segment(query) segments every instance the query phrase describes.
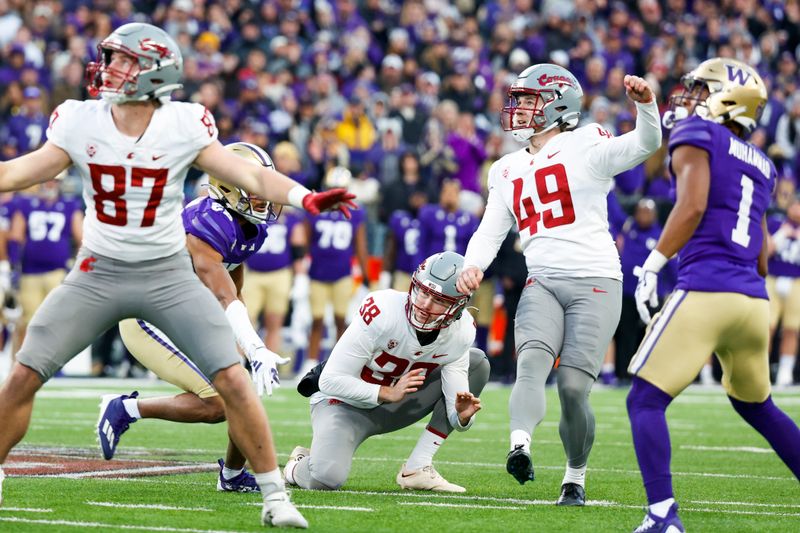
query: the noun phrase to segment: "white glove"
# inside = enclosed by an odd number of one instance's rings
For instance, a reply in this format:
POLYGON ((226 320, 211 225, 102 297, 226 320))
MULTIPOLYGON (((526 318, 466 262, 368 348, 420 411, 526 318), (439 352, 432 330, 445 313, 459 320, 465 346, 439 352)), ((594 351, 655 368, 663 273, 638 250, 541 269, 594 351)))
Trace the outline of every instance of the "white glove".
POLYGON ((383 271, 380 273, 378 285, 379 290, 383 290, 391 288, 392 278, 392 273, 388 271, 383 271))
POLYGON ((635 267, 633 273, 639 280, 635 292, 635 300, 638 312, 642 320, 645 324, 649 324, 651 320, 650 310, 646 306, 657 307, 659 302, 657 291, 657 277, 658 273, 668 261, 664 255, 654 249, 641 267, 635 267))
POLYGON ((291 289, 291 297, 293 302, 305 300, 309 299, 310 287, 310 277, 306 274, 295 274, 292 288, 291 289))
POLYGON ((0 293, 4 294, 8 293, 11 287, 11 270, 9 262, 6 260, 2 260, 0 263, 0 293))
POLYGON ((261 345, 255 349, 249 357, 252 373, 252 379, 256 386, 256 390, 259 396, 263 396, 264 392, 271 396, 274 388, 280 387, 280 382, 277 369, 277 365, 289 363, 289 359, 285 358, 261 345))

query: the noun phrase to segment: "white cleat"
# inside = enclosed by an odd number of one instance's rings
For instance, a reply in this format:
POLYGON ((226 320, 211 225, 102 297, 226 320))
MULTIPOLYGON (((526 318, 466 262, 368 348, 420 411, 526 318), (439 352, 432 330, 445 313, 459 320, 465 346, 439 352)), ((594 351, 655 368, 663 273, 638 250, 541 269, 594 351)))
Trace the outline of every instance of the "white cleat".
POLYGON ((308 522, 294 506, 286 493, 281 491, 265 496, 262 512, 262 524, 266 526, 281 527, 308 528, 308 522))
POLYGON ((440 475, 431 464, 420 469, 412 471, 407 471, 404 463, 396 477, 396 481, 401 488, 407 490, 423 490, 440 492, 461 493, 467 492, 465 488, 449 482, 440 475))
POLYGON ((297 486, 293 474, 295 467, 299 461, 310 454, 310 449, 300 446, 296 446, 292 451, 286 464, 283 471, 285 481, 288 485, 297 486))
POLYGON ((775 385, 778 388, 790 387, 789 386, 793 385, 793 374, 792 370, 786 371, 782 369, 778 371, 776 378, 775 385))
POLYGON ((5 477, 2 467, 0 467, 0 506, 2 506, 3 498, 3 484, 5 477))

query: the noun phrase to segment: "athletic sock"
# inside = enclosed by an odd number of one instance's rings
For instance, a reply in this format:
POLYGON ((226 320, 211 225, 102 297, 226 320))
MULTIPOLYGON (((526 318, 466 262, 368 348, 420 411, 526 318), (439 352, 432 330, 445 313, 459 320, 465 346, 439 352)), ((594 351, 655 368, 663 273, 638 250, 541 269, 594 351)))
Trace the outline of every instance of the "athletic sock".
POLYGON ((234 478, 241 474, 244 470, 244 468, 238 469, 230 469, 225 466, 223 466, 222 472, 222 476, 224 480, 229 480, 234 478))
POLYGON ((649 505, 649 509, 650 513, 660 518, 665 518, 675 500, 674 498, 669 498, 649 505))
POLYGON ((431 465, 434 456, 447 437, 435 432, 427 426, 420 436, 415 447, 406 462, 405 470, 410 471, 417 470, 425 467, 431 465))
POLYGON ((528 433, 522 430, 515 430, 511 432, 510 441, 510 450, 514 450, 516 446, 521 445, 523 446, 523 450, 527 453, 530 453, 530 449, 531 437, 528 433))
POLYGON ((582 467, 578 468, 572 468, 567 464, 564 477, 562 481, 562 485, 568 483, 573 483, 579 485, 584 488, 585 482, 586 464, 582 467))
POLYGON ((131 398, 123 400, 123 405, 126 411, 129 416, 135 419, 140 419, 141 415, 138 406, 138 399, 134 398, 131 398))
POLYGON ((280 470, 277 468, 271 472, 261 473, 255 473, 254 475, 255 479, 261 490, 262 495, 264 499, 269 495, 279 492, 285 492, 285 487, 284 482, 281 476, 280 470))

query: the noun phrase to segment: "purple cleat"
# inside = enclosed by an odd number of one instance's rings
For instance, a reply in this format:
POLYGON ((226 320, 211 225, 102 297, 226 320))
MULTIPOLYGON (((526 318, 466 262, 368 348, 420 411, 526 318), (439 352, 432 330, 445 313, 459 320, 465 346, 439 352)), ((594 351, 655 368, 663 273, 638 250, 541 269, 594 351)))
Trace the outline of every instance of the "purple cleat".
POLYGON ((225 479, 223 475, 224 460, 220 458, 218 462, 220 468, 217 485, 217 491, 234 492, 260 492, 260 488, 257 483, 253 475, 245 469, 238 475, 230 479, 225 479))
POLYGON ((104 395, 100 407, 100 414, 96 429, 98 438, 104 458, 108 460, 112 459, 114 455, 116 447, 122 434, 128 430, 130 424, 134 423, 136 419, 128 415, 123 404, 123 400, 130 399, 138 397, 138 392, 134 391, 129 395, 104 395))
POLYGON ((634 530, 634 533, 685 533, 685 529, 677 513, 678 507, 677 503, 673 503, 668 512, 666 517, 662 518, 655 515, 650 512, 647 513, 641 525, 634 530))

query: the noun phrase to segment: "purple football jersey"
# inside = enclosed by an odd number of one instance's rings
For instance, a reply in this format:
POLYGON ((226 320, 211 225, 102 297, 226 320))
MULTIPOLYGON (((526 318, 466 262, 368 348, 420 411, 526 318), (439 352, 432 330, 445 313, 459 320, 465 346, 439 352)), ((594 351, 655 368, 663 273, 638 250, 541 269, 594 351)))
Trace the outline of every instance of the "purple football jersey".
POLYGON ((267 236, 267 225, 246 223, 243 227, 220 202, 209 197, 202 197, 194 200, 184 208, 182 215, 185 232, 195 236, 208 244, 222 255, 223 262, 228 270, 233 270, 259 249, 262 245, 267 236))
MULTIPOLYGON (((775 254, 769 259, 768 267, 768 271, 771 276, 782 277, 791 277, 795 278, 800 277, 800 241, 793 234, 782 247, 776 250, 775 254)), ((769 216, 766 223, 770 234, 774 234, 785 223, 790 223, 797 232, 798 226, 788 221, 785 215, 781 214, 769 216)))
POLYGON ((429 204, 420 208, 418 217, 420 222, 420 260, 424 259, 433 254, 445 251, 452 251, 464 255, 470 238, 477 229, 479 222, 475 216, 460 209, 453 213, 448 212, 437 204, 429 204))
POLYGON ((311 227, 310 253, 311 263, 309 270, 310 279, 323 282, 333 282, 351 275, 351 263, 355 248, 354 244, 357 230, 364 221, 364 213, 361 209, 351 210, 352 216, 348 221, 340 211, 324 212, 317 216, 308 215, 308 220, 311 227))
POLYGON ((251 270, 259 272, 271 272, 288 267, 292 262, 290 239, 291 234, 295 226, 301 221, 298 215, 293 212, 285 212, 274 222, 269 224, 269 237, 256 252, 247 259, 246 264, 251 270))
POLYGON ((35 196, 19 196, 16 202, 16 207, 22 214, 26 221, 26 240, 21 256, 21 270, 23 274, 38 274, 66 268, 66 263, 72 256, 73 251, 72 234, 72 219, 75 212, 82 209, 78 201, 59 198, 54 201, 49 202, 35 196))
POLYGON ((394 237, 396 245, 395 270, 411 274, 415 271, 420 260, 419 253, 420 221, 416 219, 407 211, 400 210, 393 213, 389 222, 389 227, 394 237))
POLYGON ((769 203, 776 179, 776 171, 772 162, 756 147, 740 139, 724 126, 692 116, 677 123, 670 136, 669 145, 670 154, 680 145, 694 146, 708 152, 711 176, 707 207, 698 228, 679 254, 679 268, 678 289, 711 292, 735 292, 759 298, 767 298, 764 279, 757 273, 757 262, 763 239, 761 222, 769 203))

